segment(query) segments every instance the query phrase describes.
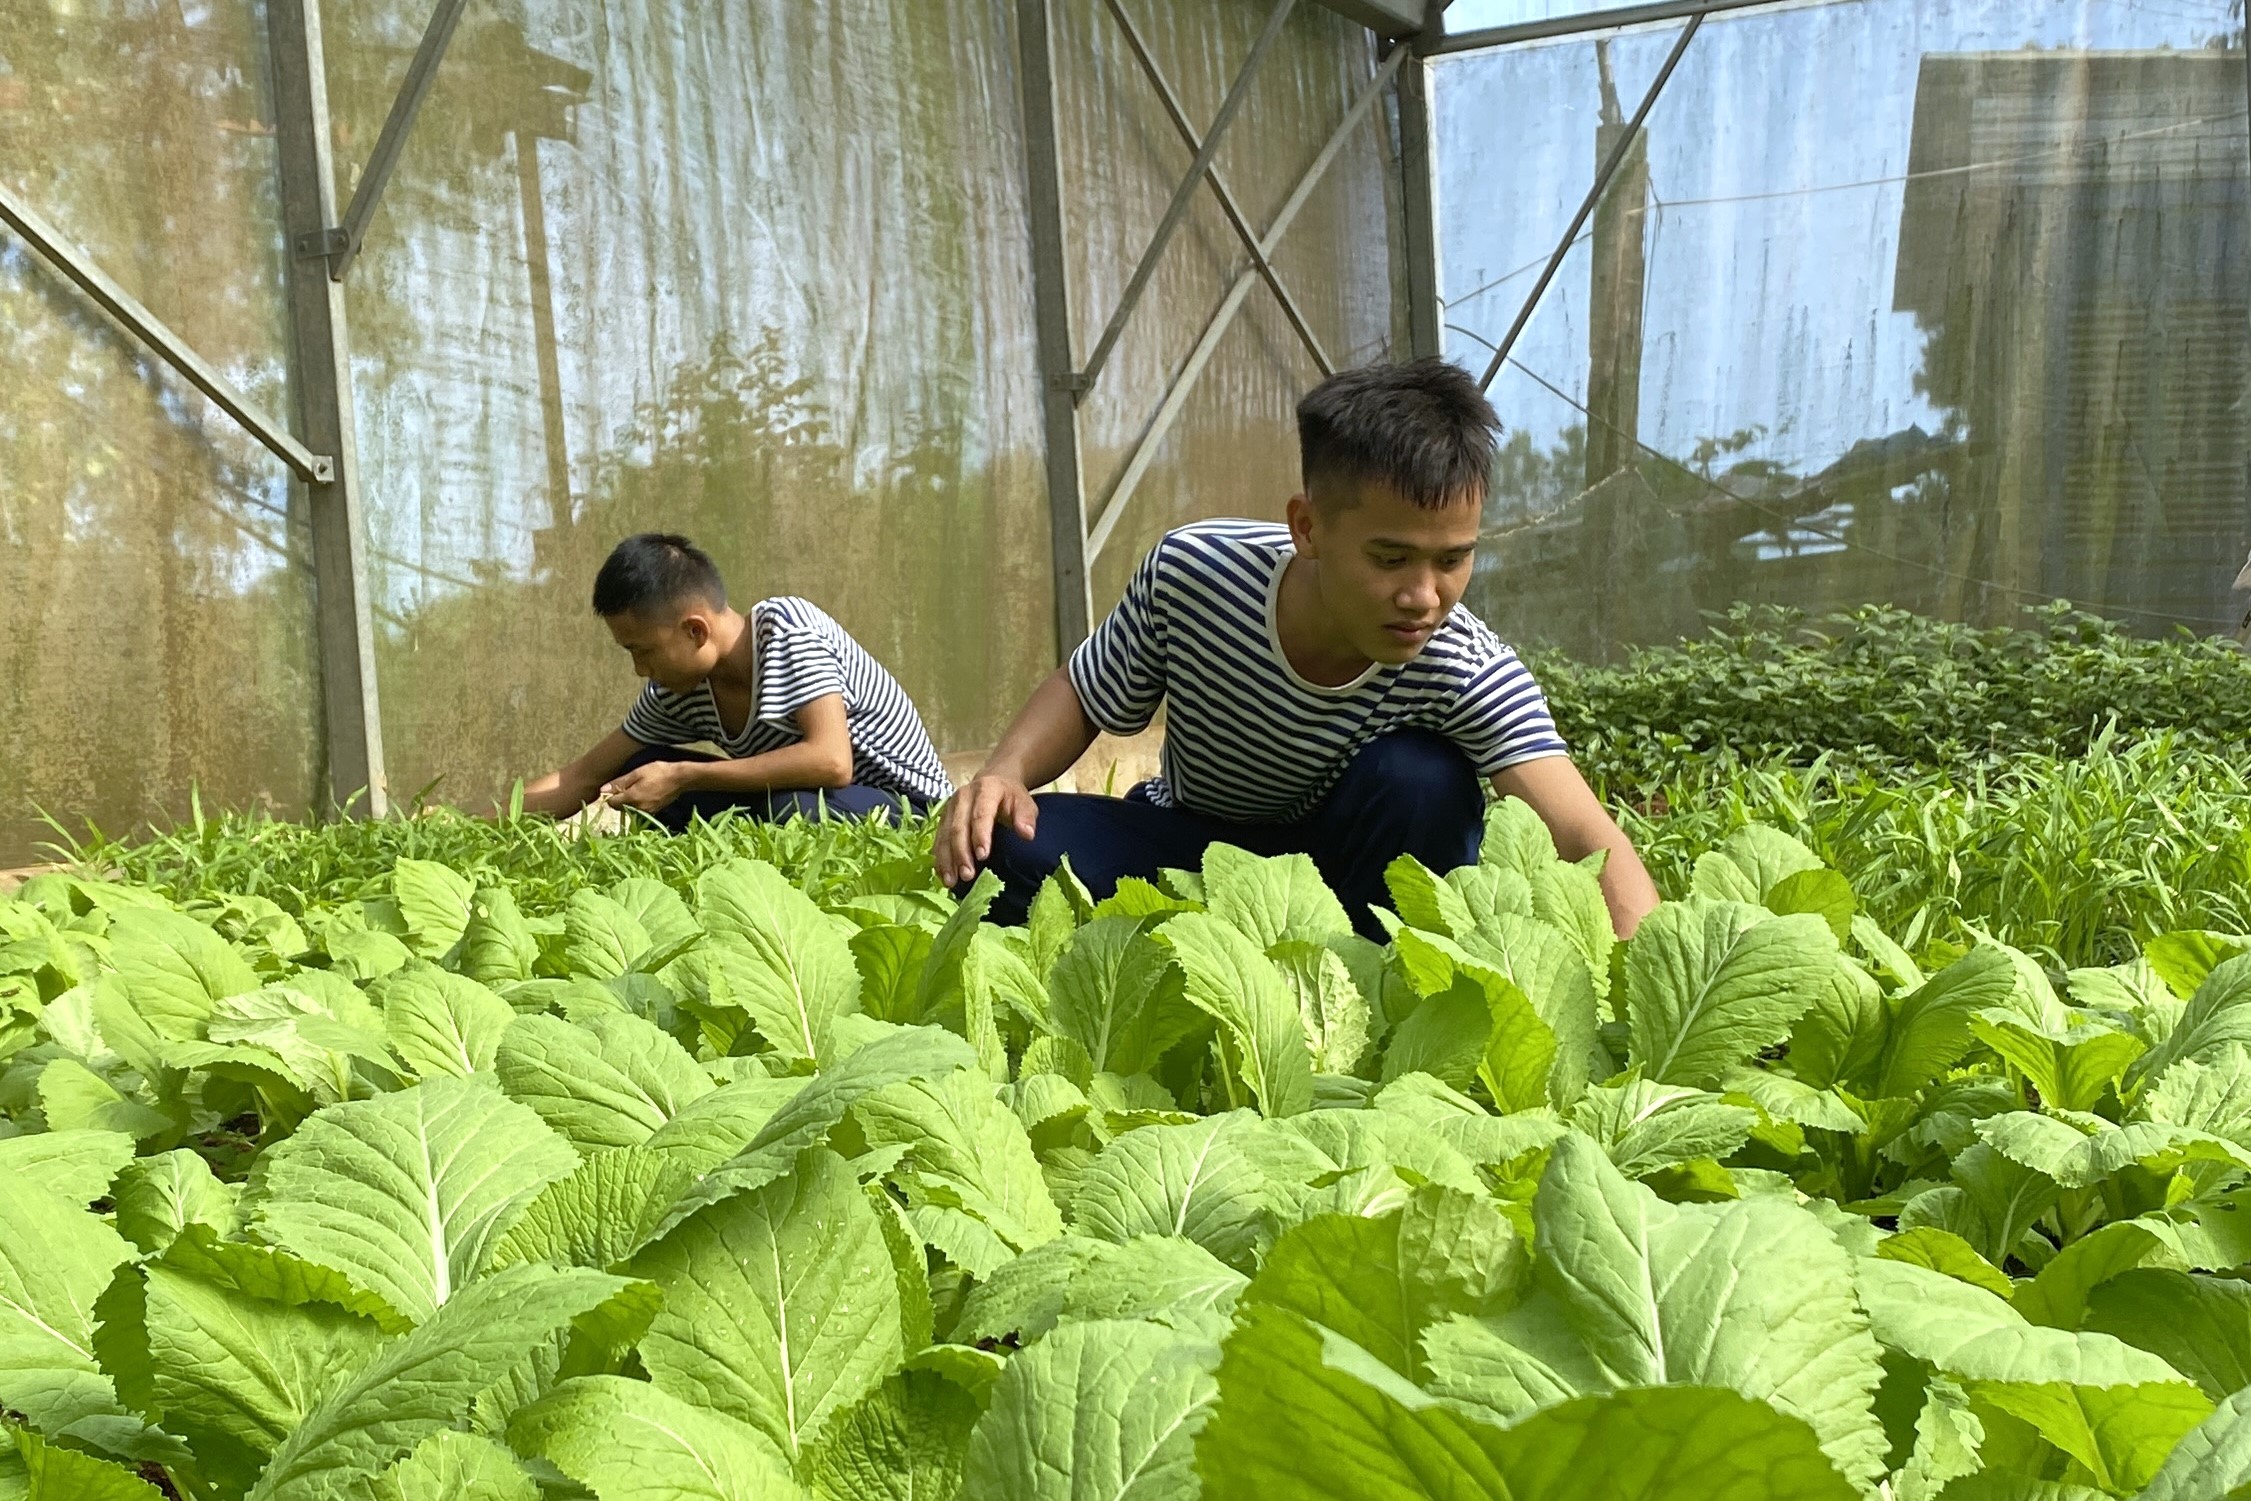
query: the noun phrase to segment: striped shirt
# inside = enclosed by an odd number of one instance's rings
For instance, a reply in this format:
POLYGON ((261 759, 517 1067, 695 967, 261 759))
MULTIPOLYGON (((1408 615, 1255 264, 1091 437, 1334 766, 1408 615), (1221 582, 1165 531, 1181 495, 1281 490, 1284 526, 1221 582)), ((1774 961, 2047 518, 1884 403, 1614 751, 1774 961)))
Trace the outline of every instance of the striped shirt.
POLYGON ((1199 522, 1169 532, 1141 563, 1118 606, 1069 660, 1069 676, 1090 719, 1103 731, 1126 736, 1145 729, 1162 701, 1168 710, 1160 777, 1146 787, 1152 801, 1238 822, 1292 822, 1309 813, 1364 745, 1403 727, 1433 730, 1451 739, 1484 777, 1529 760, 1567 754, 1539 687, 1515 654, 1466 608, 1456 606, 1411 661, 1373 664, 1350 683, 1332 687, 1306 681, 1287 662, 1275 630, 1278 585, 1294 551, 1286 526, 1229 519, 1199 522))
POLYGON ((708 681, 685 693, 674 693, 650 681, 624 720, 624 733, 647 745, 678 745, 708 740, 733 760, 777 750, 805 738, 791 716, 808 703, 830 694, 843 697, 854 762, 855 784, 935 802, 950 795, 952 785, 911 700, 888 673, 824 611, 801 598, 779 597, 757 602, 747 614, 753 642, 754 704, 739 733, 727 733, 708 681))

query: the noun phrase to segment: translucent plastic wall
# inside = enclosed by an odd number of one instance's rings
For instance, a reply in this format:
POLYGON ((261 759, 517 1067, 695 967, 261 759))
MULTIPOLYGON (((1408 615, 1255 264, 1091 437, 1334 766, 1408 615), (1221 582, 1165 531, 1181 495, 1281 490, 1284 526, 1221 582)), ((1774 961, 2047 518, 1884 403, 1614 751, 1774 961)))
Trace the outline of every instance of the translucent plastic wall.
MULTIPOLYGON (((1050 555, 1012 5, 998 0, 700 5, 537 1, 473 6, 353 277, 360 427, 380 613, 380 680, 394 791, 465 799, 583 748, 616 724, 636 684, 586 602, 594 569, 618 536, 647 527, 685 532, 712 549, 741 598, 798 593, 824 605, 902 680, 944 749, 987 745, 1054 656, 1050 555)), ((1057 4, 1064 173, 1081 350, 1101 326, 1189 159, 1108 15, 1092 0, 1057 4)), ((1098 609, 1122 586, 1126 556, 1164 524, 1211 511, 1278 510, 1295 483, 1290 406, 1313 372, 1278 318, 1261 307, 1239 321, 1100 573, 1098 609)), ((1303 5, 1220 161, 1252 221, 1264 225, 1374 65, 1367 32, 1303 5)), ((1243 257, 1216 208, 1199 205, 1086 410, 1088 489, 1147 417, 1243 257)), ((1372 124, 1278 258, 1338 349, 1380 349, 1390 322, 1383 163, 1372 124)), ((429 5, 423 0, 332 6, 331 89, 347 163, 364 158, 429 5)), ((1195 119, 1210 119, 1269 7, 1249 0, 1129 0, 1195 119)))
MULTIPOLYGON (((315 784, 319 714, 306 537, 289 516, 285 470, 0 230, 0 866, 26 858, 47 833, 37 810, 114 829, 184 807, 191 781, 227 803, 303 808, 315 784)), ((0 6, 0 177, 270 411, 287 411, 274 176, 262 15, 246 0, 131 5, 114 0, 10 0, 0 6)))
MULTIPOLYGON (((649 527, 685 532, 714 551, 740 600, 796 592, 825 605, 902 679, 947 750, 986 745, 1055 654, 1012 0, 482 1, 470 6, 347 284, 384 727, 394 797, 472 802, 582 749, 616 724, 637 685, 586 602, 594 569, 618 536, 649 527)), ((304 809, 319 779, 318 690, 305 547, 281 470, 0 232, 0 865, 35 839, 30 804, 115 827, 183 811, 195 780, 211 801, 304 809)), ((0 174, 271 410, 288 411, 262 8, 250 0, 12 0, 0 6, 0 174)), ((1056 0, 1063 167, 1081 353, 1105 321, 1189 158, 1100 0, 1056 0)), ((1101 562, 1098 610, 1158 529, 1204 513, 1276 514, 1296 483, 1291 405, 1318 372, 1260 287, 1226 337, 1101 562)), ((1351 140, 1274 259, 1336 360, 1383 354, 1393 321, 1389 159, 1378 110, 1351 140)), ((1292 16, 1218 162, 1253 225, 1265 227, 1377 62, 1368 33, 1309 3, 1292 16)), ((1214 203, 1197 203, 1085 409, 1087 490, 1099 496, 1245 259, 1214 203)), ((340 198, 349 197, 431 10, 430 0, 332 0, 324 7, 340 198)), ((1126 0, 1193 119, 1209 121, 1270 8, 1260 0, 1126 0)))
MULTIPOLYGON (((2064 597, 2153 631, 2232 632, 2251 599, 2230 589, 2251 544, 2246 438, 2251 411, 2251 231, 2241 10, 2225 0, 2113 0, 2027 5, 2018 0, 1889 0, 1794 7, 1709 18, 1650 114, 1645 148, 1632 154, 1492 387, 1510 441, 1474 600, 1509 634, 1597 655, 1698 630, 1702 613, 1748 599, 1822 610, 1879 601, 1978 622, 2012 619, 2024 605, 2064 597)), ((1442 272, 1449 354, 1482 371, 1593 179, 1605 123, 1630 115, 1681 29, 1676 22, 1595 41, 1580 37, 1462 55, 1437 64, 1442 272)), ((1542 0, 1460 0, 1448 17, 1454 30, 1579 8, 1542 0)))

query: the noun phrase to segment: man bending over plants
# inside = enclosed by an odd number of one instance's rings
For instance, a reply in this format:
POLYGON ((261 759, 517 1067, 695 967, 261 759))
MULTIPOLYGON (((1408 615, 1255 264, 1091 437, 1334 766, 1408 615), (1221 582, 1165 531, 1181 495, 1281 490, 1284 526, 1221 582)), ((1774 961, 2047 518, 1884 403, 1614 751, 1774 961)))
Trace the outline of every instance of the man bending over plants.
POLYGON ((1020 922, 1039 884, 1065 860, 1098 898, 1127 876, 1155 879, 1164 867, 1197 868, 1207 845, 1223 841, 1260 854, 1307 853, 1366 935, 1381 939, 1368 908, 1386 900, 1383 870, 1403 852, 1442 872, 1478 858, 1486 783, 1537 811, 1567 859, 1607 852, 1600 883, 1615 926, 1628 935, 1659 898, 1635 851, 1569 759, 1539 688, 1512 651, 1459 602, 1471 575, 1498 420, 1473 381, 1455 365, 1429 360, 1343 372, 1316 387, 1297 407, 1304 489, 1287 503, 1287 525, 1231 519, 1198 522, 1169 532, 1143 560, 1115 611, 1033 694, 978 775, 946 804, 933 855, 940 878, 957 887, 988 867, 1004 880, 994 919, 1020 922), (1076 763, 1099 731, 1128 736, 1146 728, 1161 704, 1167 712, 1160 776, 1117 797, 1031 793, 1076 763))
POLYGON ((910 699, 888 673, 826 613, 802 598, 778 597, 759 601, 745 614, 729 606, 722 577, 710 558, 681 535, 645 533, 620 542, 596 574, 592 604, 647 685, 621 725, 574 762, 525 786, 524 809, 567 817, 595 799, 646 813, 677 832, 695 816, 735 811, 773 820, 801 814, 921 811, 951 791, 944 768, 910 699), (684 748, 695 741, 715 744, 723 757, 684 748))

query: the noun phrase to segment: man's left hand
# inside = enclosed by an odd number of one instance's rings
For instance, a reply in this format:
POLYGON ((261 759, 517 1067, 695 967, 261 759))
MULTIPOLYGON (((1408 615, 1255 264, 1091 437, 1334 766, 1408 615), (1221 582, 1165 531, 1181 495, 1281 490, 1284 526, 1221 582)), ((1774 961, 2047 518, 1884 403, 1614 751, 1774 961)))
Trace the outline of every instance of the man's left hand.
POLYGON ((623 774, 602 786, 600 799, 608 805, 655 813, 674 801, 687 787, 689 768, 687 764, 676 762, 654 762, 623 774))

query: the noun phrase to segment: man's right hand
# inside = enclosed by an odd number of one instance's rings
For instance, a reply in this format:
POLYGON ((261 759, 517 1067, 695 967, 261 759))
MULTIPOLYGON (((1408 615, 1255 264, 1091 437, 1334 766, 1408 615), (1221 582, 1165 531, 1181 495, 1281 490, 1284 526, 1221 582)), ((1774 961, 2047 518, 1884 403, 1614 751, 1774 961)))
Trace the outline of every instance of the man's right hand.
POLYGON ((1036 833, 1037 805, 1024 781, 1001 775, 983 772, 956 792, 945 806, 935 838, 933 864, 942 882, 952 889, 973 880, 983 862, 990 856, 995 825, 1003 821, 1021 837, 1029 840, 1036 833))

